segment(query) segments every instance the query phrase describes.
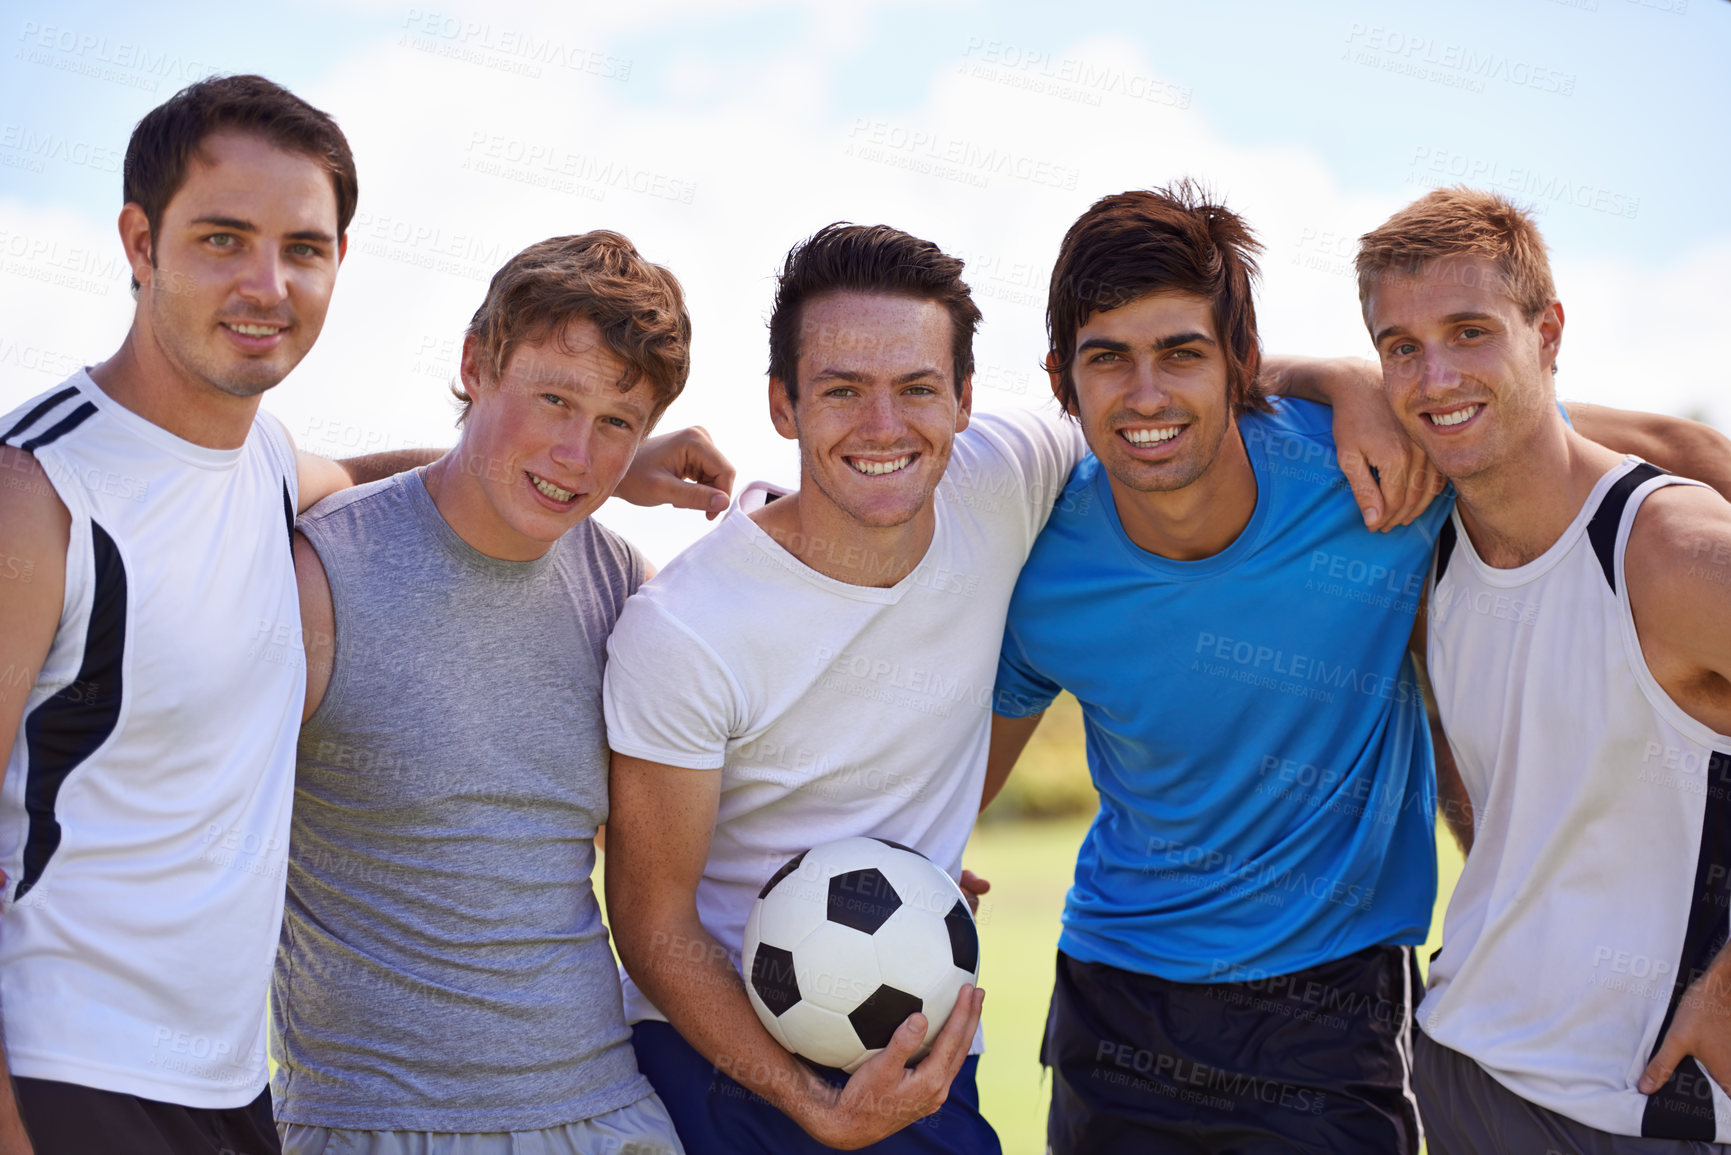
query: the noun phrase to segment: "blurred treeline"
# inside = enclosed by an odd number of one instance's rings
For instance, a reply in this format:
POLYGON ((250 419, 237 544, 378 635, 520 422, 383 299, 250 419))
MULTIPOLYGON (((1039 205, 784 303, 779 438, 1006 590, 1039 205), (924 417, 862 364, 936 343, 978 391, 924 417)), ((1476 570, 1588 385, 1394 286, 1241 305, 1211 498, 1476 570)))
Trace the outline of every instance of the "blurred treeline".
POLYGON ((1083 718, 1078 701, 1065 692, 1050 707, 1000 794, 981 816, 982 823, 1092 815, 1099 805, 1086 764, 1083 718))

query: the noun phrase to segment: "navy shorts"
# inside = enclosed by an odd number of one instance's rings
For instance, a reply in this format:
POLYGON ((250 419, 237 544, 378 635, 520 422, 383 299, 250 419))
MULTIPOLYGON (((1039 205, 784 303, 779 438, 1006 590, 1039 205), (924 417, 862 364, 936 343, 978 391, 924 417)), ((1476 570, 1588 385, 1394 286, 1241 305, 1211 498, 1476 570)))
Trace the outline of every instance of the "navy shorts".
MULTIPOLYGON (((830 1152, 776 1107, 717 1070, 670 1025, 659 1021, 641 1021, 632 1027, 636 1060, 671 1116, 688 1155, 775 1155, 830 1152)), ((939 1111, 913 1123, 888 1138, 859 1150, 886 1155, 1002 1155, 996 1134, 980 1113, 976 1080, 978 1056, 968 1056, 954 1080, 947 1100, 939 1111)), ((846 1079, 838 1072, 818 1071, 833 1082, 846 1079)))
POLYGON ((1053 1070, 1053 1098, 1047 1120, 1050 1155, 1141 1155, 1145 1153, 1267 1155, 1310 1152, 1325 1155, 1417 1155, 1422 1137, 1410 1076, 1414 1001, 1422 992, 1411 947, 1379 946, 1293 974, 1235 983, 1181 983, 1058 955, 1057 979, 1040 1061, 1053 1070))
POLYGON ((268 1088, 247 1106, 228 1109, 193 1108, 62 1082, 18 1076, 14 1081, 17 1103, 36 1155, 93 1155, 98 1152, 131 1155, 280 1155, 281 1147, 273 1118, 268 1088))

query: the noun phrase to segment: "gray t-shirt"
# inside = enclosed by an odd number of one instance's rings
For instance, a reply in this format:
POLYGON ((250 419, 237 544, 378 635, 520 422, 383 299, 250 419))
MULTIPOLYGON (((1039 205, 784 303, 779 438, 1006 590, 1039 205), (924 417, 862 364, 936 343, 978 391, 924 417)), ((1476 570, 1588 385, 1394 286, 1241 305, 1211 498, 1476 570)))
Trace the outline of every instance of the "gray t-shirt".
POLYGON ((645 568, 635 549, 591 520, 570 530, 539 560, 519 564, 486 557, 463 542, 438 513, 418 472, 339 493, 298 522, 323 561, 335 606, 335 664, 326 696, 300 733, 285 916, 272 989, 273 1100, 278 1121, 367 1130, 498 1131, 539 1129, 585 1119, 634 1102, 652 1090, 635 1065, 615 965, 591 884, 595 831, 607 815, 607 750, 600 697, 607 635, 645 568))

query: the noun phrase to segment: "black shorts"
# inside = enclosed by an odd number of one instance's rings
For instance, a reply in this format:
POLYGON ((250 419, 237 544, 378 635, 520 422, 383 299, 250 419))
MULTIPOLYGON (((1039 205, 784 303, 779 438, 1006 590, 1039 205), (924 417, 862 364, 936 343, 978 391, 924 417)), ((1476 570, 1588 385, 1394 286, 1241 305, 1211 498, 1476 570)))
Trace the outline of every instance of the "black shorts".
POLYGON ((1300 972, 1250 982, 1181 983, 1058 955, 1057 979, 1040 1060, 1053 1071, 1053 1096, 1048 1119, 1048 1145, 1052 1155, 1315 1152, 1319 1155, 1418 1155, 1422 1135, 1410 1078, 1414 1002, 1423 990, 1411 947, 1377 946, 1300 972))
POLYGON ((247 1106, 220 1110, 191 1108, 68 1083, 21 1077, 14 1080, 19 1108, 36 1155, 274 1155, 281 1155, 268 1088, 247 1106))

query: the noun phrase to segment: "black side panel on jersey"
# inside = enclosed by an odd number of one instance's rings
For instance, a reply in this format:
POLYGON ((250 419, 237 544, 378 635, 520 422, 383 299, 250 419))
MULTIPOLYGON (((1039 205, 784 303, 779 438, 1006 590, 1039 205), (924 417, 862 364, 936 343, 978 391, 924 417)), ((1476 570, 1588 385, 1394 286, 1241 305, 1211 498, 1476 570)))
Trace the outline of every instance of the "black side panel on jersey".
POLYGON ((292 551, 295 517, 294 503, 291 498, 286 478, 283 487, 283 502, 289 539, 292 551))
POLYGON ((23 856, 24 870, 13 899, 22 898, 37 882, 62 839, 55 808, 58 793, 67 776, 112 735, 120 713, 127 606, 127 581, 122 558, 112 538, 99 524, 91 523, 95 582, 81 665, 76 679, 36 707, 27 718, 25 728, 28 772, 25 796, 28 827, 23 856))
POLYGON ((1452 516, 1444 520, 1438 538, 1436 548, 1435 579, 1439 584, 1445 572, 1457 543, 1457 534, 1452 516))
MULTIPOLYGON (((1669 1005, 1654 1053, 1669 1029, 1689 985, 1703 974, 1726 944, 1731 925, 1731 821, 1731 754, 1715 751, 1709 759, 1702 820, 1703 824, 1690 912, 1669 1005)), ((1645 1137, 1713 1141, 1717 1134, 1712 1081, 1694 1057, 1685 1057, 1677 1066, 1670 1080, 1649 1098, 1643 1115, 1641 1134, 1645 1137)), ((1725 994, 1715 990, 1704 997, 1718 1001, 1725 994)))
POLYGON ((1629 471, 1610 488, 1589 523, 1587 533, 1605 577, 1613 592, 1616 591, 1615 568, 1615 546, 1624 510, 1634 490, 1651 479, 1663 475, 1665 471, 1645 462, 1629 471))
POLYGON ((4 444, 12 438, 32 425, 49 411, 64 401, 76 395, 78 391, 75 387, 69 387, 49 397, 33 408, 9 430, 0 437, 0 444, 4 444))

